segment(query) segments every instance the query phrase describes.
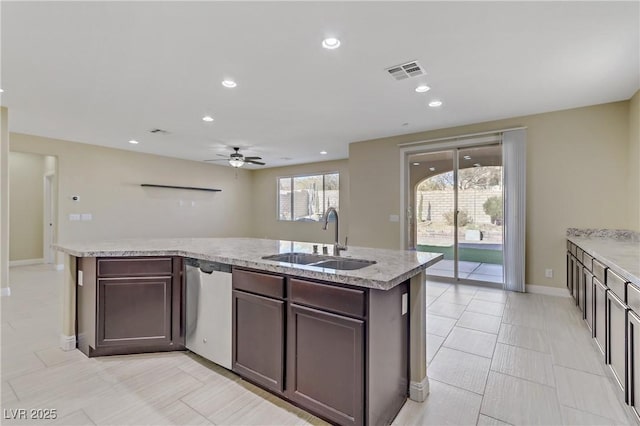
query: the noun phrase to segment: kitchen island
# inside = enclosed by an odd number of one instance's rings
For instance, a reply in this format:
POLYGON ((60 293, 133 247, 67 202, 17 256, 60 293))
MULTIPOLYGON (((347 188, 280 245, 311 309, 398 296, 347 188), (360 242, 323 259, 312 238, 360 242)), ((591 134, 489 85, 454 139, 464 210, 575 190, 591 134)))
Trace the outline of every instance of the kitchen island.
POLYGON ((244 238, 191 238, 187 239, 144 239, 62 244, 56 248, 66 253, 66 279, 64 291, 63 350, 77 347, 90 356, 126 353, 126 344, 133 348, 132 352, 184 349, 184 258, 213 262, 231 268, 233 280, 233 371, 273 393, 338 424, 385 424, 392 420, 407 397, 422 402, 429 392, 426 371, 426 302, 424 270, 443 258, 441 254, 352 247, 339 258, 343 260, 365 260, 372 263, 360 269, 342 270, 325 267, 338 264, 336 258, 326 257, 331 263, 312 262, 305 264, 265 259, 280 254, 297 253, 308 259, 314 250, 312 243, 244 238))

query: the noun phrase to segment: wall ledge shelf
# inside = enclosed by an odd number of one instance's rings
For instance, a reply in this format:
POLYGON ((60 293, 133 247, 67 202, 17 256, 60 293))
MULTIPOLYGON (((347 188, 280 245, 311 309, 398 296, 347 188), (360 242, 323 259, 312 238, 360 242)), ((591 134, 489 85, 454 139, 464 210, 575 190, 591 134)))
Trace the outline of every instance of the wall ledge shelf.
POLYGON ((217 192, 221 192, 222 190, 221 189, 207 188, 196 187, 178 186, 167 185, 149 184, 142 184, 139 186, 146 187, 162 188, 177 189, 193 190, 200 191, 217 192))

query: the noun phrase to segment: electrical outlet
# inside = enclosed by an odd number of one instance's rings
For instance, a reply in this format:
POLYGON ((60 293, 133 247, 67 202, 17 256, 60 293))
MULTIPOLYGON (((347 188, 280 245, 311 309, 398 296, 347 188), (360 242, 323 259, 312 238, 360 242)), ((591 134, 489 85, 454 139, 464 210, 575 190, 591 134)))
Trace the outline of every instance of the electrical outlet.
POLYGON ((548 278, 553 278, 553 269, 545 269, 545 277, 548 278))

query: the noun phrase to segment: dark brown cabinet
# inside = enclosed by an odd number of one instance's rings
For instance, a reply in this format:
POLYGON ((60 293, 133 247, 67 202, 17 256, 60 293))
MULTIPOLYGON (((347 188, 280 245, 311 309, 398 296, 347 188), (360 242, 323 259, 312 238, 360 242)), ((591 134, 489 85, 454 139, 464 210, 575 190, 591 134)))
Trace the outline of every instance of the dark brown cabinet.
POLYGON ((233 370, 239 374, 275 392, 282 393, 284 389, 284 337, 285 301, 270 298, 241 291, 233 290, 233 339, 232 360, 233 370))
POLYGON ((627 380, 627 393, 628 403, 632 408, 639 420, 640 418, 640 317, 631 310, 628 315, 628 323, 627 321, 628 333, 627 356, 628 357, 627 380))
POLYGON ((387 291, 358 288, 234 268, 233 273, 233 370, 243 377, 333 423, 341 425, 390 424, 407 399, 409 382, 408 377, 408 282, 403 283, 387 291))
POLYGON ((627 315, 628 309, 624 302, 617 297, 613 291, 608 291, 606 303, 607 327, 607 363, 609 364, 618 384, 624 393, 626 387, 626 340, 627 315))
POLYGON ((288 322, 288 370, 287 393, 291 400, 321 414, 326 418, 342 425, 358 425, 363 423, 364 405, 364 321, 290 303, 288 322))
POLYGON ((78 348, 88 356, 93 356, 176 350, 184 350, 184 290, 182 268, 182 257, 142 257, 140 258, 82 258, 78 260, 77 283, 77 332, 78 348))
POLYGON ((142 344, 169 344, 171 340, 171 298, 172 276, 152 278, 98 278, 98 311, 97 346, 131 345, 142 344))
POLYGON ((606 286, 599 281, 595 276, 593 279, 593 291, 594 319, 593 336, 599 349, 605 357, 606 361, 606 316, 607 294, 608 290, 606 286))

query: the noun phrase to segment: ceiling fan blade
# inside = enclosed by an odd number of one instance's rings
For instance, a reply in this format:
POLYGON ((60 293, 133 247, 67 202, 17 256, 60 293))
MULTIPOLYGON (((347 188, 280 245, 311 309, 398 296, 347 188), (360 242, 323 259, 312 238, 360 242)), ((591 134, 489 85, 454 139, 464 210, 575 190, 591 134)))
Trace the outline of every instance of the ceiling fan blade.
POLYGON ((245 161, 257 160, 261 160, 262 158, 263 157, 255 156, 252 156, 248 157, 244 157, 245 161))
POLYGON ((265 165, 265 163, 263 162, 252 160, 247 160, 245 157, 245 162, 247 163, 259 165, 265 165))
POLYGON ((221 157, 228 157, 228 155, 226 154, 215 154, 221 157))
POLYGON ((209 162, 226 161, 228 161, 228 159, 210 159, 208 160, 204 160, 202 161, 209 162))

